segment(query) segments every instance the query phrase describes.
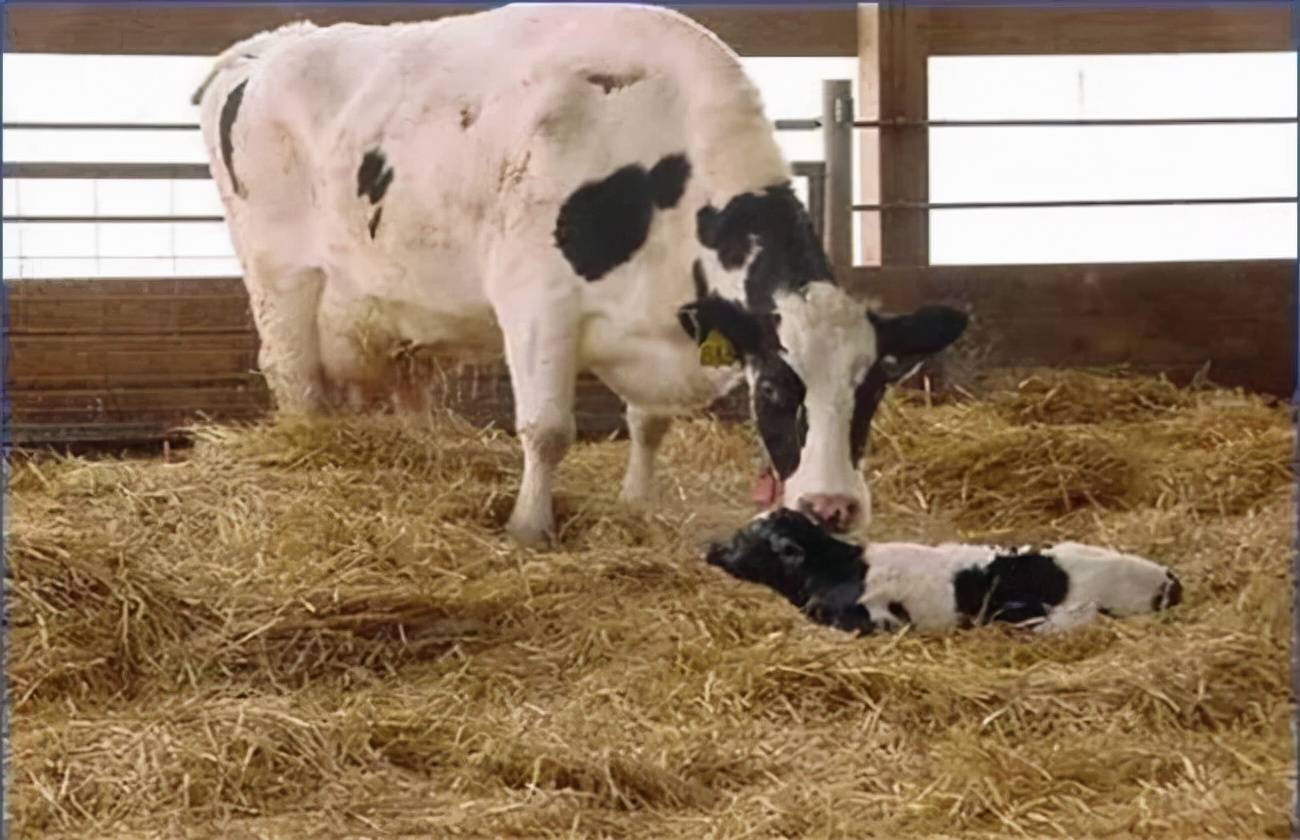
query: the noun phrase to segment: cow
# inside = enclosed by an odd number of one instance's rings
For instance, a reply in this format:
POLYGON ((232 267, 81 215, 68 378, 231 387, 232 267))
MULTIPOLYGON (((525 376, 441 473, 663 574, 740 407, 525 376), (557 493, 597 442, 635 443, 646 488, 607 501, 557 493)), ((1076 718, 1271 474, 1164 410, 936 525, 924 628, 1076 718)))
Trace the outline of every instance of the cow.
POLYGON ((1183 596, 1182 583, 1168 568, 1141 557, 1074 542, 1012 548, 954 543, 931 546, 900 542, 874 542, 864 547, 837 538, 800 513, 782 510, 757 516, 726 543, 714 543, 707 551, 705 561, 740 580, 760 584, 778 593, 816 623, 861 635, 910 627, 921 633, 934 634, 996 621, 1033 626, 1041 633, 1080 627, 1099 614, 1121 617, 1157 612, 1179 604, 1183 596))
MULTIPOLYGON (((768 468, 765 506, 800 509, 839 533, 867 527, 871 508, 862 467, 872 417, 887 385, 957 339, 968 321, 957 309, 933 305, 897 315, 874 311, 839 285, 791 179, 760 98, 734 53, 713 34, 679 13, 657 7, 595 4, 520 4, 442 20, 385 26, 291 24, 239 42, 220 55, 193 99, 260 338, 259 365, 280 410, 320 412, 388 389, 394 360, 409 348, 431 348, 463 358, 505 354, 524 469, 506 531, 527 546, 552 537, 554 473, 575 437, 575 381, 590 371, 624 401, 631 445, 620 498, 642 504, 652 496, 656 456, 673 416, 704 408, 745 381, 768 468)), ((429 392, 391 387, 407 409, 421 409, 429 392)))

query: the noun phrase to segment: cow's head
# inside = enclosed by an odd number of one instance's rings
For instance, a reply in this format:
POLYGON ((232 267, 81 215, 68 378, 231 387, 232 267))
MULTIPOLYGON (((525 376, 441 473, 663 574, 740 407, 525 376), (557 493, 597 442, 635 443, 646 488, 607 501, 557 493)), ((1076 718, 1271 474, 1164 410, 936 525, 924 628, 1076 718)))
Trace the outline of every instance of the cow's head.
POLYGON ((704 248, 695 266, 697 299, 680 310, 681 327, 700 344, 704 363, 742 363, 750 388, 752 412, 769 462, 754 499, 765 507, 787 507, 807 514, 835 532, 864 528, 870 519, 870 500, 861 468, 873 416, 888 384, 908 374, 927 356, 944 349, 959 337, 968 323, 965 314, 945 306, 928 306, 906 315, 885 315, 873 311, 837 286, 807 214, 787 186, 735 198, 721 211, 706 206, 698 215, 699 238, 704 248))

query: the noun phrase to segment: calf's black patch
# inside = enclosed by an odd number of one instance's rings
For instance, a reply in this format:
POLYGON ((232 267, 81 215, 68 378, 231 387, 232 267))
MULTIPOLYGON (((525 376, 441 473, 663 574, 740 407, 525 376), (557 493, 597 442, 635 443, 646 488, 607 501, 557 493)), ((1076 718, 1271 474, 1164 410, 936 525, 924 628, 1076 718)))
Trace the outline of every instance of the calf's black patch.
POLYGON ((1051 609, 1061 604, 1069 593, 1070 578, 1050 555, 1034 552, 1022 553, 999 555, 983 568, 971 567, 960 571, 954 576, 953 585, 958 612, 983 623, 995 620, 1016 623, 1046 616, 1051 609))
POLYGON ((664 157, 649 170, 637 164, 624 166, 602 180, 585 183, 573 192, 561 206, 554 231, 555 244, 577 274, 590 282, 599 280, 615 268, 630 260, 646 242, 655 210, 675 207, 683 194, 691 170, 685 155, 676 154, 664 157))
POLYGON ((233 149, 232 132, 242 101, 247 83, 246 79, 230 91, 222 107, 219 117, 219 140, 223 162, 230 177, 233 190, 240 197, 246 197, 246 191, 236 175, 233 163, 233 149))

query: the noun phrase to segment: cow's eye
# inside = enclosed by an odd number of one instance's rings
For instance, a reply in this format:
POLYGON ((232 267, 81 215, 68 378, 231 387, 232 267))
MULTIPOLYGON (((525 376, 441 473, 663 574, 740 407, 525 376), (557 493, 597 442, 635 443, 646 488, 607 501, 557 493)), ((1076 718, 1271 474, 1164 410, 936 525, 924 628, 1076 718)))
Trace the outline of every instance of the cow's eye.
POLYGON ((766 380, 759 382, 759 391, 760 395, 765 401, 776 404, 781 403, 781 395, 779 390, 774 384, 766 380))

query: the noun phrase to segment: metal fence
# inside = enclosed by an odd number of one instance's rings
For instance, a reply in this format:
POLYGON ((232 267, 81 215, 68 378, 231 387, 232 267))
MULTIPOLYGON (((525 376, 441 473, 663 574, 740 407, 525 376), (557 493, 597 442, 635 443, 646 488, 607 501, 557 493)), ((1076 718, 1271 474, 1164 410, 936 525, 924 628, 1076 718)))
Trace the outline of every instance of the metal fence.
MULTIPOLYGON (((211 178, 207 163, 23 162, 5 162, 1 173, 4 179, 59 180, 198 180, 211 178)), ((851 184, 851 160, 846 168, 838 156, 834 172, 824 161, 794 161, 791 165, 793 176, 806 180, 809 212, 819 236, 827 237, 831 208, 827 200, 827 185, 833 179, 838 183, 851 184)), ((219 214, 105 215, 41 214, 5 213, 3 223, 45 224, 54 223, 203 223, 224 222, 224 216, 219 214)), ((124 131, 198 131, 199 125, 190 123, 31 122, 5 122, 3 130, 51 130, 74 131, 101 130, 124 131)), ((829 120, 823 119, 775 120, 778 131, 814 131, 829 120)), ((843 211, 843 200, 835 204, 837 210, 843 211)))

